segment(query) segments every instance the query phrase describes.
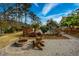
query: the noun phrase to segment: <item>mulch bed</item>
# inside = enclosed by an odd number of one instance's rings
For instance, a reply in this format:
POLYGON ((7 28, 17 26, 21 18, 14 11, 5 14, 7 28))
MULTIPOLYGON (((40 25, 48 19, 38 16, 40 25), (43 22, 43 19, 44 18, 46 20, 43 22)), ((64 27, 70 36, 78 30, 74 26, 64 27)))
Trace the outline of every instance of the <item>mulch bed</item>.
POLYGON ((79 33, 74 33, 76 34, 70 33, 69 34, 69 35, 79 38, 79 33))
POLYGON ((62 36, 50 35, 44 35, 43 38, 46 39, 68 39, 70 38, 60 35, 62 36))
POLYGON ((67 29, 64 31, 67 35, 68 34, 75 37, 79 38, 79 29, 71 29, 73 30, 69 29, 67 29))
MULTIPOLYGON (((52 35, 43 35, 42 38, 45 39, 68 39, 70 38, 60 35, 62 36, 52 35)), ((31 39, 35 39, 37 37, 27 37, 25 38, 31 39)))

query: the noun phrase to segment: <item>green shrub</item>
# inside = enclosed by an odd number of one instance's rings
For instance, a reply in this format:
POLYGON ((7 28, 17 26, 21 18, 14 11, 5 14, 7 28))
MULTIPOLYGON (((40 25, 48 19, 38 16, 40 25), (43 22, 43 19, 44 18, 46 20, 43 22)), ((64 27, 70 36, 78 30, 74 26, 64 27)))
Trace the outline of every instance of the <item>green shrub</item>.
POLYGON ((42 31, 44 33, 48 31, 48 27, 46 26, 41 26, 40 28, 42 31))
POLYGON ((8 33, 12 33, 16 30, 13 28, 9 28, 11 29, 5 29, 5 31, 3 32, 8 33))

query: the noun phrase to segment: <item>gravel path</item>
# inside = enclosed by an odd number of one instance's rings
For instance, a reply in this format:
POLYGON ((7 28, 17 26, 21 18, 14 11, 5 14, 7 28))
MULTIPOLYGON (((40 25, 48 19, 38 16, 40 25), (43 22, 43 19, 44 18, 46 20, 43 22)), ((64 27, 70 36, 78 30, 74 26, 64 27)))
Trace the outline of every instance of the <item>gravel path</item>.
POLYGON ((31 45, 30 41, 22 47, 11 47, 11 45, 6 47, 5 48, 1 50, 0 55, 14 55, 17 56, 15 55, 23 56, 21 55, 26 56, 45 56, 43 55, 48 56, 57 56, 55 55, 60 56, 60 55, 63 56, 61 55, 66 56, 75 56, 79 55, 79 40, 45 40, 45 48, 44 46, 43 51, 39 50, 36 50, 32 49, 30 43, 31 45))
POLYGON ((44 40, 45 42, 45 48, 44 46, 43 51, 36 49, 32 49, 31 44, 31 40, 28 41, 27 44, 26 44, 22 47, 15 47, 11 46, 11 44, 4 48, 0 50, 0 55, 5 56, 79 56, 79 39, 74 38, 72 39, 68 39, 64 40, 66 39, 62 40, 63 39, 59 40, 58 39, 56 40, 57 39, 53 40, 52 39, 50 40, 44 40))

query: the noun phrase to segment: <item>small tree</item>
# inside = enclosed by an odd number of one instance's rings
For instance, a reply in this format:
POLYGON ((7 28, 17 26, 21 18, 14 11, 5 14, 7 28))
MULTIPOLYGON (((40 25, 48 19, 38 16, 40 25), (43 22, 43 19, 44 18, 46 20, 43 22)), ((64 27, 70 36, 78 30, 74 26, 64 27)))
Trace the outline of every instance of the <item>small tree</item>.
POLYGON ((49 28, 45 25, 41 26, 40 29, 41 29, 43 33, 47 32, 49 28))
POLYGON ((51 19, 47 21, 47 26, 49 29, 50 33, 52 33, 52 30, 56 28, 57 28, 58 25, 57 22, 51 19))
POLYGON ((32 25, 31 25, 34 30, 35 33, 36 31, 36 30, 41 26, 37 23, 32 23, 32 25))

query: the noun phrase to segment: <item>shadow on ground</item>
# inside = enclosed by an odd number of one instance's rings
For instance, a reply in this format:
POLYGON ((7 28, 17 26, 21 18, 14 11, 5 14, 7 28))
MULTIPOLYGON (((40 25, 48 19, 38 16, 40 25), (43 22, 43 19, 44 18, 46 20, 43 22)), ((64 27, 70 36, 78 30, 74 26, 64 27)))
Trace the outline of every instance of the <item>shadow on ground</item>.
POLYGON ((40 50, 37 48, 34 49, 32 43, 26 44, 28 45, 18 46, 17 43, 13 43, 11 46, 11 47, 15 47, 19 49, 18 47, 22 47, 21 50, 40 50))

